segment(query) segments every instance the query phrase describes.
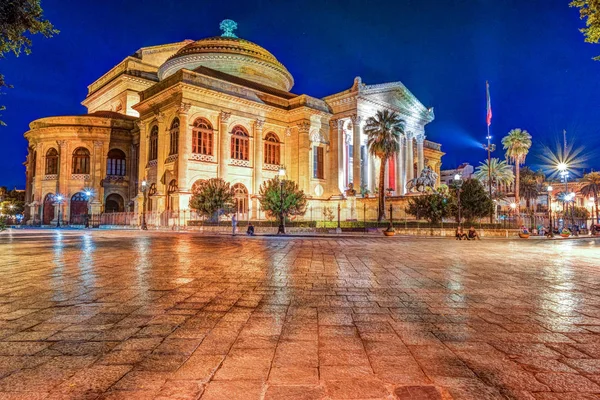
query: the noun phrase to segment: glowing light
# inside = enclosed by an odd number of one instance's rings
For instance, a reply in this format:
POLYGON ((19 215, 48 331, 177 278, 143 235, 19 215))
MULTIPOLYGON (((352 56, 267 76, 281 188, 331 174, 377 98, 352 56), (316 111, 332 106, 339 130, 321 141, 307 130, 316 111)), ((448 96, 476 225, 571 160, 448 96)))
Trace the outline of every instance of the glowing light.
POLYGON ((279 175, 280 177, 284 177, 286 174, 286 170, 284 166, 281 166, 279 170, 279 175))
POLYGON ((558 170, 562 172, 562 171, 566 171, 568 168, 567 164, 563 162, 559 162, 561 163, 558 163, 557 168, 558 170))
POLYGON ((61 202, 63 200, 63 196, 61 195, 57 195, 56 197, 56 201, 61 202))
POLYGON ((146 180, 143 180, 142 182, 142 186, 145 187, 147 184, 146 180))
POLYGON ((548 186, 547 189, 548 192, 552 192, 553 191, 553 187, 552 186, 548 186))
POLYGON ((510 204, 510 206, 513 210, 516 209, 517 205, 517 204, 513 202, 513 203, 510 204))
POLYGON ((461 175, 459 174, 455 174, 454 179, 455 180, 459 180, 461 179, 461 175))

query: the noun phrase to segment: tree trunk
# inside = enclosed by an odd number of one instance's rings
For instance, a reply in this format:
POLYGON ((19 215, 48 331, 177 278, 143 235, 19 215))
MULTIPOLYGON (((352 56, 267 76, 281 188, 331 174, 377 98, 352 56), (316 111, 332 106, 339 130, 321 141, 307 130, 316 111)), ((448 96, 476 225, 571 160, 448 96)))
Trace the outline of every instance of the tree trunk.
POLYGON ((519 196, 520 174, 520 164, 518 158, 515 163, 516 167, 516 171, 515 188, 515 199, 517 216, 517 220, 520 224, 521 219, 520 214, 520 201, 519 196))
POLYGON ((600 199, 598 199, 598 194, 596 190, 594 190, 594 199, 596 215, 596 223, 600 223, 600 215, 598 214, 599 206, 600 199))
POLYGON ((379 186, 378 184, 379 190, 378 215, 378 223, 384 218, 385 208, 385 170, 387 162, 387 157, 380 157, 381 162, 380 169, 379 186))

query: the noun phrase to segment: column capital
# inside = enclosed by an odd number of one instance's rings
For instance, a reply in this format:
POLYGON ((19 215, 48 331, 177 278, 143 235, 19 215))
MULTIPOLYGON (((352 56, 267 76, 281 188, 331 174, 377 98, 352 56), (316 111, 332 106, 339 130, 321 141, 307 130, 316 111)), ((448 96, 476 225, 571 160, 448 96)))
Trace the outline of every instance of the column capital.
POLYGON ((285 134, 288 138, 289 137, 292 135, 292 129, 290 127, 286 127, 288 128, 285 128, 285 134))
MULTIPOLYGON (((66 147, 67 143, 67 141, 65 140, 59 140, 55 142, 57 143, 57 145, 61 148, 62 148, 66 147)), ((37 144, 34 144, 34 149, 36 145, 37 144)))
POLYGON ((154 118, 160 123, 162 123, 164 121, 165 117, 163 112, 160 112, 160 110, 155 110, 154 113, 154 118))
POLYGON ((182 114, 187 115, 188 112, 191 106, 191 103, 181 102, 178 107, 178 114, 182 114))
POLYGON ((95 148, 99 148, 103 146, 104 142, 100 141, 94 141, 93 144, 95 148))
POLYGON ((135 121, 135 123, 139 130, 142 131, 145 127, 145 125, 143 121, 139 120, 137 121, 135 121))
POLYGON ((335 119, 331 119, 329 122, 329 124, 332 129, 336 129, 337 127, 339 130, 338 125, 338 121, 340 120, 335 119))
POLYGON ((310 122, 305 121, 298 123, 297 127, 300 133, 308 133, 311 125, 310 122))
POLYGON ((357 114, 355 114, 351 116, 351 120, 354 125, 360 125, 364 118, 361 116, 357 114))
POLYGON ((221 111, 221 112, 219 115, 221 123, 227 123, 232 114, 231 112, 223 111, 221 111))
POLYGON ((254 125, 256 130, 262 131, 264 127, 265 121, 266 120, 261 119, 257 119, 256 121, 255 119, 254 125))
POLYGON ((419 133, 415 135, 415 140, 416 138, 417 144, 418 144, 422 145, 425 139, 425 134, 423 133, 419 133))
POLYGON ((406 131, 405 134, 405 138, 408 140, 410 140, 414 139, 415 136, 413 132, 411 131, 406 131))

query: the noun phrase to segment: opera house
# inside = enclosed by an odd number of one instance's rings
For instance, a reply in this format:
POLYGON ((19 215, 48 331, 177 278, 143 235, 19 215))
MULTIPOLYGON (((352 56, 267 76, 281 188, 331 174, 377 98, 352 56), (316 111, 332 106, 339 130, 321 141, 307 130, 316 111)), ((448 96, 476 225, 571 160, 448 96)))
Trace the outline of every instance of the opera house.
POLYGON ((357 76, 346 90, 321 98, 291 93, 295 79, 275 56, 255 43, 236 37, 234 21, 226 20, 221 23, 222 35, 194 41, 189 40, 139 49, 88 86, 88 94, 82 103, 89 112, 84 115, 46 117, 33 121, 25 135, 29 145, 26 167, 26 204, 30 223, 51 224, 57 220, 59 207, 63 222, 77 224, 83 214, 142 210, 141 181, 147 181, 147 209, 158 213, 188 209, 191 195, 198 181, 219 176, 234 186, 240 218, 256 218, 259 207, 256 195, 262 182, 275 176, 281 166, 285 167, 286 178, 296 181, 314 204, 344 197, 351 183, 358 193, 363 188, 375 192, 379 163, 368 153, 363 129, 365 120, 381 109, 397 111, 407 123, 401 149, 389 163, 386 174, 386 186, 393 196, 404 196, 406 183, 428 165, 439 174, 442 154, 439 144, 426 140, 425 126, 434 119, 433 109, 425 107, 401 82, 367 85, 357 76), (56 202, 59 193, 64 202, 56 202))

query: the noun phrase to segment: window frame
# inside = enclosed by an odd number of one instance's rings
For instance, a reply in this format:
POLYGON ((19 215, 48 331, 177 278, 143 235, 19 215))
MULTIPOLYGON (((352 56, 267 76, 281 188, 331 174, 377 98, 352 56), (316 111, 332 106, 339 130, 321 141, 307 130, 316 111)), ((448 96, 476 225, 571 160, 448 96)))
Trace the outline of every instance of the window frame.
POLYGON ((180 127, 180 123, 178 118, 176 118, 172 121, 171 126, 169 131, 170 133, 169 141, 170 145, 169 150, 169 155, 174 155, 178 154, 179 140, 180 127))
POLYGON ((59 154, 55 147, 51 147, 46 153, 45 171, 45 175, 58 175, 59 158, 59 154))
POLYGON ((153 125, 150 131, 148 146, 148 162, 154 161, 157 160, 158 156, 158 127, 157 125, 153 125))
POLYGON ((90 152, 87 148, 83 147, 77 147, 72 154, 72 174, 90 174, 90 152))
POLYGON ((325 179, 324 173, 325 171, 324 164, 325 160, 324 153, 324 148, 321 146, 313 146, 313 179, 317 179, 321 180, 325 179))
POLYGON ((264 142, 264 146, 263 163, 271 165, 281 165, 281 143, 279 139, 275 133, 270 132, 265 136, 264 142))
POLYGON ((203 118, 199 118, 194 121, 194 127, 192 131, 192 154, 200 154, 209 156, 213 156, 214 131, 210 122, 203 118))
POLYGON ((248 133, 246 129, 239 125, 237 125, 232 129, 230 142, 231 146, 230 153, 231 159, 245 161, 249 161, 250 149, 250 138, 248 133))
POLYGON ((106 172, 107 176, 126 176, 127 171, 126 162, 127 155, 121 149, 115 148, 110 150, 107 154, 107 163, 106 172), (120 153, 118 158, 114 156, 117 152, 120 153), (111 158, 111 152, 114 155, 111 158))

